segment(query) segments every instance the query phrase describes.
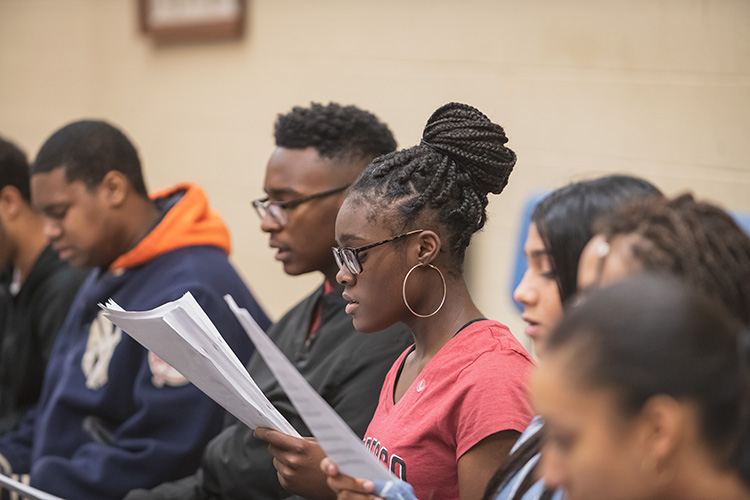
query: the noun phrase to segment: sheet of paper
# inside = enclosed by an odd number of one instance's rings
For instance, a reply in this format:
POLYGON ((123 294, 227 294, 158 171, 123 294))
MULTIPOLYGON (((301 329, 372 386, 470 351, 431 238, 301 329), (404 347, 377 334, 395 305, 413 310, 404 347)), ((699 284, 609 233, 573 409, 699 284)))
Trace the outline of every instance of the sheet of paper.
POLYGON ((55 496, 33 487, 22 483, 0 473, 0 488, 17 492, 23 495, 30 500, 63 500, 59 497, 55 496))
POLYGON ((99 304, 107 318, 142 345, 178 371, 197 387, 241 421, 253 429, 259 426, 267 426, 294 436, 300 435, 268 400, 252 379, 245 368, 192 295, 188 292, 178 300, 168 303, 149 311, 125 311, 111 299, 106 305, 99 304))
POLYGON ((238 306, 230 296, 226 294, 225 299, 255 345, 257 351, 262 357, 300 414, 302 418, 328 456, 337 464, 342 472, 353 477, 370 479, 392 480, 396 477, 373 455, 365 449, 361 440, 326 401, 316 392, 288 359, 257 324, 247 310, 238 306))

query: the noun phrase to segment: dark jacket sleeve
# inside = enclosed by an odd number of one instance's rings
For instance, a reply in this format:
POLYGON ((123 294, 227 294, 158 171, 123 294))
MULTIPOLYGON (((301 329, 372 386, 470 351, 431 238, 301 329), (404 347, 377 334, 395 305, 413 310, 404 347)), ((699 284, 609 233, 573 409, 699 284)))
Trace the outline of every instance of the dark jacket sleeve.
POLYGON ((38 407, 36 405, 25 413, 17 429, 0 437, 0 472, 6 475, 14 474, 27 474, 30 470, 31 466, 32 450, 34 431, 38 407))
POLYGON ((72 303, 77 291, 87 274, 86 270, 64 267, 48 280, 40 291, 38 297, 34 297, 33 312, 34 331, 36 347, 42 355, 45 366, 49 358, 54 341, 72 303))
POLYGON ((167 500, 171 499, 190 500, 208 500, 202 487, 201 472, 195 474, 178 481, 165 483, 151 490, 141 489, 133 490, 126 495, 125 500, 167 500))
POLYGON ((375 411, 385 378, 394 361, 412 342, 412 338, 405 326, 398 324, 380 332, 369 334, 364 342, 360 342, 348 362, 341 363, 337 369, 342 373, 337 378, 340 382, 338 390, 327 398, 328 402, 349 425, 359 437, 363 437, 375 411))

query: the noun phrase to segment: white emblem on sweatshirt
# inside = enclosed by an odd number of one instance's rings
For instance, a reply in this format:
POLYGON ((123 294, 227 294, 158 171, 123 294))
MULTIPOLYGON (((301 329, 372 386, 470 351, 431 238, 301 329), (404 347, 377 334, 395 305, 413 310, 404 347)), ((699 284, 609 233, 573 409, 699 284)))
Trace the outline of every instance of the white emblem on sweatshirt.
POLYGON ((101 311, 91 323, 86 349, 81 362, 81 366, 86 379, 86 387, 94 390, 102 387, 108 382, 108 371, 112 356, 122 337, 122 330, 109 321, 101 311))
POLYGON ((160 388, 164 386, 165 384, 171 386, 181 386, 187 384, 188 380, 183 375, 170 365, 165 362, 152 352, 148 352, 148 358, 149 366, 152 373, 152 382, 155 387, 160 388))

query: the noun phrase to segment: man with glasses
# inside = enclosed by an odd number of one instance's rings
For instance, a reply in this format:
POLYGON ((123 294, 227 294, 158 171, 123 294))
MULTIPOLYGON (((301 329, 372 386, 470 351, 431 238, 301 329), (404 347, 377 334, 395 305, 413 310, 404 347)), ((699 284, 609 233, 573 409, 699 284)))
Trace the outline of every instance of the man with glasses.
MULTIPOLYGON (((335 246, 334 232, 335 220, 347 188, 374 157, 394 150, 396 145, 390 130, 372 114, 356 107, 331 104, 296 108, 278 117, 275 127, 276 148, 269 159, 263 188, 266 196, 251 203, 259 217, 261 229, 269 235, 269 244, 288 275, 298 275, 319 271, 325 280, 318 288, 296 305, 268 330, 270 336, 311 384, 360 436, 364 433, 375 408, 386 373, 399 354, 411 343, 411 336, 404 326, 399 325, 382 332, 367 334, 357 333, 345 311, 346 304, 335 278, 338 268, 331 248, 335 246)), ((273 462, 273 451, 306 443, 267 429, 258 431, 270 444, 254 436, 252 430, 236 422, 208 444, 198 473, 175 483, 167 483, 149 491, 132 491, 127 500, 151 499, 280 499, 292 496, 298 485, 280 484, 273 462)), ((304 437, 311 434, 260 357, 254 356, 248 366, 249 372, 270 400, 304 437)), ((317 498, 336 498, 320 474, 306 479, 305 491, 316 483, 317 498)))

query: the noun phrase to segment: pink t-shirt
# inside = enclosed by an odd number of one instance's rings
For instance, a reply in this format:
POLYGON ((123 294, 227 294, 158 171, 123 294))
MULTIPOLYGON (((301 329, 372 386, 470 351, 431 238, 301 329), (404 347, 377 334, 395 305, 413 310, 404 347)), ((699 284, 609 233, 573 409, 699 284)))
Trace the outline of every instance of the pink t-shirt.
POLYGON ((407 349, 395 362, 386 377, 376 411, 364 437, 365 446, 397 476, 411 483, 419 500, 459 499, 457 461, 463 454, 486 437, 504 430, 524 431, 532 417, 525 390, 527 374, 533 363, 531 357, 505 326, 495 321, 481 320, 470 324, 449 341, 426 366, 396 405, 393 398, 396 380, 404 360, 412 348, 407 349))

